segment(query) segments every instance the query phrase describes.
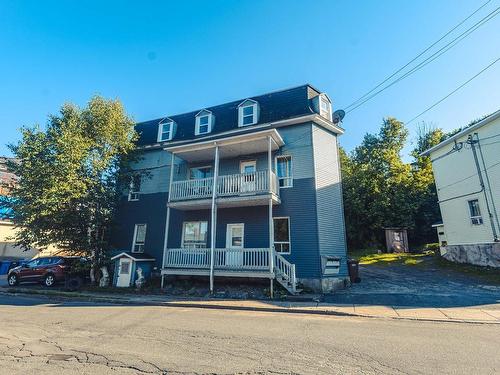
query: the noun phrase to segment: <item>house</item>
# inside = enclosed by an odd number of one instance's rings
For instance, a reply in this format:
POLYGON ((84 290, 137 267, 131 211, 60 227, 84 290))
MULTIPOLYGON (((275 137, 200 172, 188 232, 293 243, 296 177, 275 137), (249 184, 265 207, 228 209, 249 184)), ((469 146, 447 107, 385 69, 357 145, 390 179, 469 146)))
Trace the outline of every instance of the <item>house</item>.
POLYGON ((296 292, 299 283, 315 290, 328 292, 347 284, 346 243, 337 137, 344 132, 339 124, 332 122, 332 105, 328 95, 307 84, 297 87, 239 100, 178 115, 173 115, 137 124, 136 129, 140 136, 138 143, 142 158, 132 167, 136 173, 119 209, 117 228, 114 234, 115 247, 121 251, 148 254, 154 258, 163 280, 170 275, 192 275, 209 277, 211 289, 215 277, 264 278, 277 281, 292 293, 296 292))
POLYGON ((424 152, 423 155, 430 155, 438 194, 439 204, 443 221, 434 225, 437 230, 443 256, 450 260, 462 263, 468 263, 485 266, 500 267, 500 114, 499 110, 424 152))
MULTIPOLYGON (((14 246, 14 242, 11 238, 15 233, 14 223, 10 220, 11 214, 7 208, 0 207, 0 261, 28 259, 38 254, 38 251, 34 249, 26 251, 14 246)), ((8 162, 14 159, 4 157, 0 157, 0 200, 5 199, 9 194, 9 186, 15 183, 17 178, 8 168, 8 162)))

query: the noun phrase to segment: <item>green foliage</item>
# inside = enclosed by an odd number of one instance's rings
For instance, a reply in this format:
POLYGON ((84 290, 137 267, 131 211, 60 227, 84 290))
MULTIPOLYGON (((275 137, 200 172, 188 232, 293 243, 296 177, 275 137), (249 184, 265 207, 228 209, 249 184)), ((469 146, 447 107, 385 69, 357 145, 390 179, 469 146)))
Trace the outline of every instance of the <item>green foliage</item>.
POLYGON ((410 231, 410 239, 415 243, 422 243, 434 241, 435 234, 431 225, 440 219, 439 211, 430 158, 418 155, 423 151, 440 142, 444 136, 441 130, 423 126, 418 133, 418 138, 412 154, 414 162, 410 164, 402 161, 401 154, 407 140, 408 132, 403 123, 394 118, 388 118, 383 120, 379 134, 367 134, 360 145, 348 154, 341 150, 340 154, 342 171, 347 236, 350 248, 360 248, 370 246, 381 246, 385 243, 383 227, 407 227, 410 231))
POLYGON ((54 245, 70 253, 88 255, 95 267, 106 263, 106 253, 109 248, 109 235, 121 185, 125 183, 126 173, 119 174, 120 167, 126 172, 128 163, 134 156, 136 135, 133 121, 127 116, 119 100, 107 100, 97 96, 92 98, 84 109, 71 104, 65 104, 58 115, 50 116, 46 129, 35 127, 21 128, 22 139, 19 143, 8 146, 20 163, 12 163, 10 167, 19 178, 19 184, 11 190, 10 207, 13 211, 13 220, 18 230, 15 236, 16 243, 24 248, 44 248, 50 245, 54 245))

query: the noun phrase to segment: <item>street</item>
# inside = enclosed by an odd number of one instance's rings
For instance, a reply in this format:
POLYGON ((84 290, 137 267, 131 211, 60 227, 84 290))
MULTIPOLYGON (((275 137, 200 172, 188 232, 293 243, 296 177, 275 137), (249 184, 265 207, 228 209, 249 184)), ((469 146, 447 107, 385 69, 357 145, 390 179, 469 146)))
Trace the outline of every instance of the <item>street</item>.
POLYGON ((141 306, 123 306, 78 302, 54 302, 38 297, 0 296, 0 361, 2 373, 17 374, 112 374, 298 374, 491 374, 500 372, 500 325, 490 325, 455 323, 441 323, 275 313, 141 306))

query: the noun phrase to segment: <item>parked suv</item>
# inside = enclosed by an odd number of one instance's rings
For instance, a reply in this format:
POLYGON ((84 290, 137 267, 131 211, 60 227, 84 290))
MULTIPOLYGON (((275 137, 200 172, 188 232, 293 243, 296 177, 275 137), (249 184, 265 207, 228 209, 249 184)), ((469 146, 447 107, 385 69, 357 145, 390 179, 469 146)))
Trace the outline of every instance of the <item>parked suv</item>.
POLYGON ((14 286, 22 282, 26 282, 41 281, 45 286, 50 287, 54 286, 58 281, 68 281, 69 277, 74 278, 77 273, 76 269, 81 268, 76 266, 84 262, 84 258, 74 257, 50 256, 52 257, 40 257, 32 260, 24 264, 10 270, 7 279, 9 286, 14 286))

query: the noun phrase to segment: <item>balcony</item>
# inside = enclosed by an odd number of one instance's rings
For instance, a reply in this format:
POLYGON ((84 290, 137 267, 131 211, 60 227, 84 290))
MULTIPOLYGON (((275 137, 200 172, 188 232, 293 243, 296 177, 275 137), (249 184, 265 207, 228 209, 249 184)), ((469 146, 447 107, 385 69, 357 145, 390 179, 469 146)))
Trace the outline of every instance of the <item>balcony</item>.
MULTIPOLYGON (((233 207, 245 205, 266 205, 271 197, 275 204, 279 203, 279 191, 277 178, 274 172, 269 173, 267 170, 253 172, 219 176, 217 179, 216 188, 217 203, 221 207, 233 207)), ((172 182, 170 193, 170 207, 187 208, 195 206, 195 208, 206 208, 210 207, 214 182, 212 177, 208 178, 179 181, 172 182)))

